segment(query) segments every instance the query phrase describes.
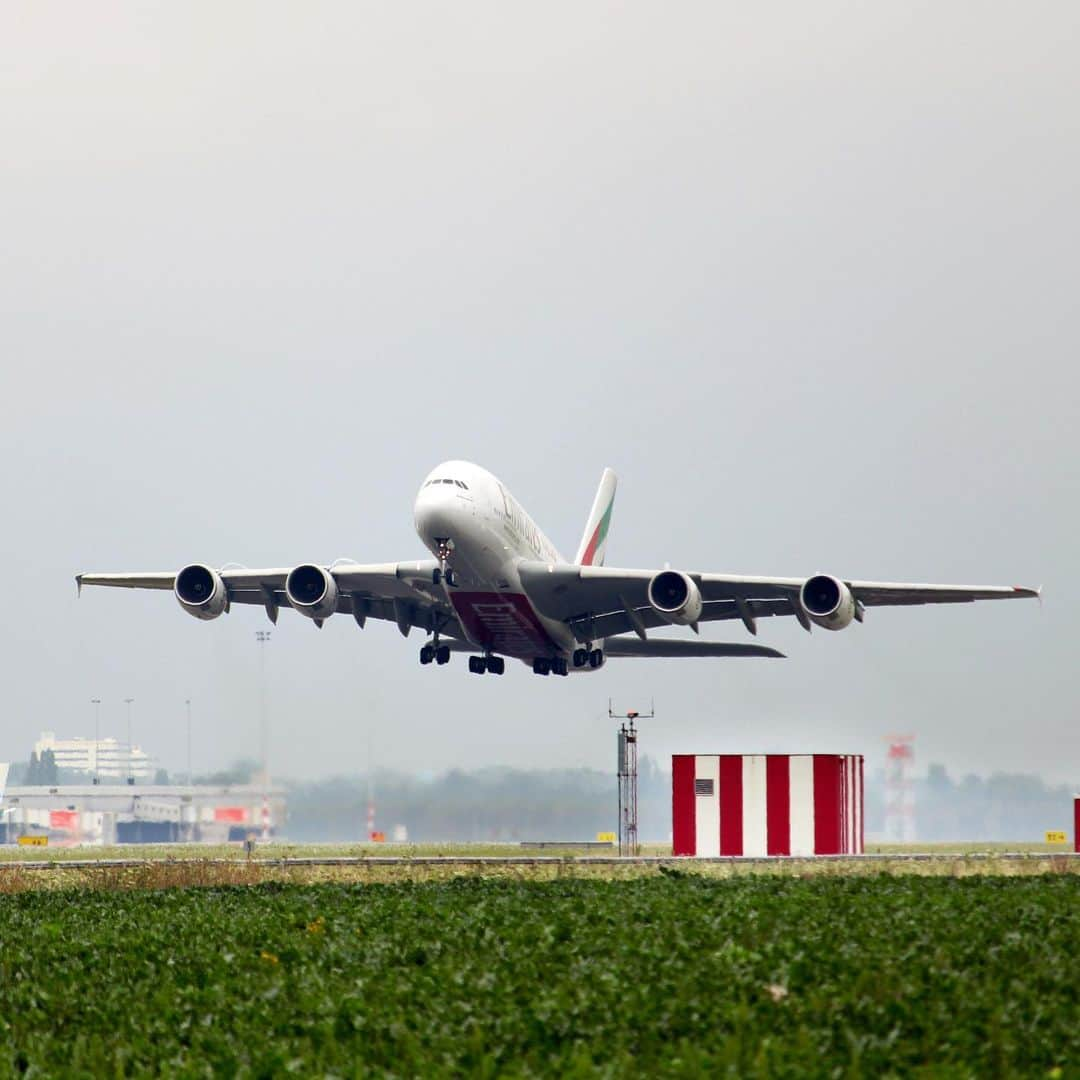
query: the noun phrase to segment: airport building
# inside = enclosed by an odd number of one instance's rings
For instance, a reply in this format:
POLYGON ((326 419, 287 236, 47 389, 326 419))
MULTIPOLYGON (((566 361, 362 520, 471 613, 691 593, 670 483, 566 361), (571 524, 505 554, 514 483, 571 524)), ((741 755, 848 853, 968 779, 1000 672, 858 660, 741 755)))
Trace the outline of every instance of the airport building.
POLYGON ((141 782, 152 780, 154 769, 150 757, 138 746, 129 746, 112 737, 97 740, 78 737, 67 739, 58 739, 54 731, 43 731, 33 747, 34 752, 40 759, 45 751, 52 751, 58 768, 85 772, 103 778, 123 780, 130 776, 141 782))
POLYGON ((284 792, 277 788, 265 793, 260 785, 210 786, 145 785, 116 784, 3 787, 0 775, 0 842, 15 843, 24 836, 48 836, 51 844, 88 844, 197 842, 219 843, 246 839, 250 835, 267 838, 281 834, 287 811, 284 792))

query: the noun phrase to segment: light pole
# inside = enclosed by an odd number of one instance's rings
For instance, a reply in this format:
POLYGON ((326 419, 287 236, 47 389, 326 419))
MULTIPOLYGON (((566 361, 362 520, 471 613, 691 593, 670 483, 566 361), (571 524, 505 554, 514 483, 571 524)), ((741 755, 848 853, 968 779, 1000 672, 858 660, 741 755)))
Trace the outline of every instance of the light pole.
POLYGON ((190 788, 193 784, 192 773, 191 740, 191 698, 185 699, 187 724, 187 783, 190 788))
POLYGON ((270 826, 269 793, 270 789, 269 770, 269 733, 266 702, 265 669, 265 646, 272 636, 270 631, 256 631, 255 636, 259 645, 260 661, 260 691, 261 765, 263 789, 261 830, 263 841, 270 839, 270 826))
POLYGON ((101 699, 94 698, 90 700, 94 707, 95 723, 94 730, 93 767, 93 777, 92 784, 99 785, 99 718, 101 699))
POLYGON ((124 699, 127 709, 127 744, 128 784, 133 786, 134 782, 132 730, 132 711, 131 707, 134 699, 129 697, 124 699))

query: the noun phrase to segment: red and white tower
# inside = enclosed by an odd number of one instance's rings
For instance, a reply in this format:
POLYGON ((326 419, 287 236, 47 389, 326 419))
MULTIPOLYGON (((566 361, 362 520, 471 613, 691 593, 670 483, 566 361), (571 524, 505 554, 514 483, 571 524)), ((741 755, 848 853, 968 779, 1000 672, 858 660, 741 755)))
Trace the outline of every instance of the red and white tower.
POLYGON ((911 843, 916 839, 915 820, 915 799, 911 772, 914 762, 914 746, 915 736, 911 734, 886 735, 887 749, 885 782, 886 796, 885 833, 889 841, 900 843, 911 843))

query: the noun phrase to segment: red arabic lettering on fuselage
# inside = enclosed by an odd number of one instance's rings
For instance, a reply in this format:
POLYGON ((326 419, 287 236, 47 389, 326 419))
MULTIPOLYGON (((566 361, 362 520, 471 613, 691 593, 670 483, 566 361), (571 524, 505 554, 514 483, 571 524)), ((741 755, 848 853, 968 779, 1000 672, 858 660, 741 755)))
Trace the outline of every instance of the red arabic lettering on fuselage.
POLYGON ((557 649, 533 611, 527 599, 522 594, 487 592, 462 592, 452 591, 451 598, 460 621, 470 640, 500 654, 528 659, 538 656, 549 656, 557 649))

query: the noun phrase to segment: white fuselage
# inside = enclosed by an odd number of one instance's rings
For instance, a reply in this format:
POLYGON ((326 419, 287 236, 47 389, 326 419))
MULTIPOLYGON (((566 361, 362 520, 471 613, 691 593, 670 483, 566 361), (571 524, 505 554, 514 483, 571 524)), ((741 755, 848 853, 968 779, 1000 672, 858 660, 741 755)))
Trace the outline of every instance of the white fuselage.
POLYGON ((523 591, 517 569, 521 561, 564 563, 557 550, 508 490, 487 470, 465 461, 449 461, 433 469, 420 488, 414 506, 415 527, 424 545, 439 558, 441 545, 449 541, 453 548, 448 563, 454 571, 454 585, 442 585, 469 641, 485 650, 526 660, 564 656, 579 645, 566 625, 543 617, 535 610, 523 591))

